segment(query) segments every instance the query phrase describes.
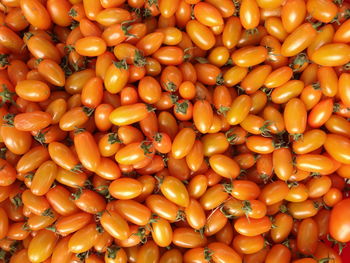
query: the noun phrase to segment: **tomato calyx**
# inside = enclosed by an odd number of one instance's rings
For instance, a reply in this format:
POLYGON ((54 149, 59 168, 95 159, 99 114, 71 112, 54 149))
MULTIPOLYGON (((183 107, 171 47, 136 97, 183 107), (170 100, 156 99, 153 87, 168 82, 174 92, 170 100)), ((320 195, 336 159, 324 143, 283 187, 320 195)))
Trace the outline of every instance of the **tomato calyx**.
POLYGON ((21 229, 25 231, 30 232, 31 230, 27 222, 25 222, 21 227, 21 229))
POLYGON ((250 201, 246 200, 243 200, 242 203, 242 209, 244 212, 244 213, 248 219, 248 214, 252 212, 253 211, 251 205, 250 201))
POLYGON ((302 53, 297 54, 294 58, 289 65, 290 69, 291 67, 293 71, 296 71, 306 63, 308 63, 311 61, 308 58, 307 54, 302 52, 302 53))
POLYGON ((108 136, 108 143, 113 144, 117 143, 121 144, 122 142, 118 136, 117 133, 109 133, 108 136))
POLYGON ((140 147, 143 151, 145 156, 148 156, 154 152, 152 151, 151 150, 152 146, 153 146, 151 142, 147 141, 143 141, 142 143, 141 141, 140 147))
POLYGON ((0 149, 0 157, 1 159, 5 159, 6 157, 7 148, 5 147, 1 148, 0 149))
POLYGON ((44 146, 46 145, 45 141, 46 141, 45 135, 46 135, 48 131, 43 131, 45 132, 40 131, 34 136, 33 136, 35 140, 39 142, 40 144, 44 146))
POLYGON ((293 141, 298 141, 303 139, 303 134, 297 133, 295 134, 290 134, 291 138, 292 136, 293 141))
POLYGON ((25 39, 28 40, 35 35, 31 32, 25 32, 24 35, 25 39))
POLYGON ((34 176, 34 174, 32 171, 31 173, 27 173, 24 177, 26 179, 30 181, 32 181, 34 176))
POLYGON ((330 234, 327 234, 327 240, 331 242, 332 243, 332 247, 337 246, 339 251, 339 254, 341 254, 344 248, 347 244, 342 242, 340 242, 331 237, 330 234))
POLYGON ((204 234, 206 226, 201 227, 203 228, 198 229, 194 229, 194 231, 200 234, 201 238, 204 238, 204 234))
POLYGON ((147 241, 147 232, 148 232, 145 227, 139 227, 136 233, 131 234, 137 236, 140 238, 140 242, 141 244, 145 244, 147 241))
POLYGON ((49 208, 45 210, 41 215, 43 216, 47 216, 51 218, 55 218, 53 217, 55 216, 51 208, 49 208))
POLYGON ((95 191, 106 198, 107 202, 112 202, 110 201, 115 200, 115 198, 111 196, 110 191, 109 193, 108 186, 106 185, 100 185, 102 186, 98 186, 98 188, 94 188, 95 191))
POLYGON ((259 29, 257 28, 251 28, 253 29, 248 29, 245 31, 247 35, 254 35, 259 33, 259 29))
POLYGON ((177 113, 186 114, 187 112, 187 110, 189 106, 189 102, 188 100, 184 100, 184 101, 180 103, 178 102, 175 103, 175 112, 177 113))
POLYGON ((13 98, 14 97, 16 93, 9 90, 5 84, 3 84, 2 87, 2 92, 1 90, 0 95, 1 101, 0 106, 2 106, 6 103, 8 102, 13 104, 16 105, 16 103, 13 98))
POLYGON ((231 143, 232 145, 235 144, 238 137, 237 134, 231 132, 233 132, 233 129, 228 130, 226 133, 225 131, 225 135, 230 145, 231 143))
POLYGON ((74 20, 73 20, 71 24, 70 29, 73 30, 79 26, 80 24, 78 21, 74 20))
POLYGON ((23 206, 22 198, 21 197, 21 193, 17 193, 14 197, 10 198, 11 203, 17 208, 23 206))
POLYGON ((78 128, 76 127, 74 131, 74 135, 77 135, 82 133, 86 131, 84 128, 78 128))
POLYGON ((129 67, 126 61, 126 59, 122 59, 122 60, 118 62, 114 61, 113 60, 113 64, 116 68, 121 69, 127 70, 129 67))
POLYGON ((77 16, 78 14, 78 12, 73 8, 75 7, 73 7, 69 10, 68 15, 73 18, 77 16))
POLYGON ((177 89, 176 83, 175 85, 174 83, 170 81, 166 83, 163 83, 165 87, 166 90, 171 92, 175 92, 177 89))
POLYGON ((220 73, 216 78, 216 85, 222 85, 224 83, 224 79, 222 73, 220 73))
POLYGON ((153 137, 153 138, 156 142, 161 143, 163 137, 161 133, 157 132, 153 137))
POLYGON ((198 63, 203 64, 209 63, 209 62, 206 58, 200 57, 196 57, 194 58, 198 63))
POLYGON ((6 54, 0 54, 0 67, 4 67, 8 65, 10 65, 10 63, 8 59, 9 56, 6 54))
POLYGON ((179 209, 177 213, 177 215, 175 219, 175 222, 184 221, 185 221, 185 212, 183 210, 179 209))
POLYGON ((350 63, 348 63, 344 65, 343 68, 346 70, 350 70, 350 63))
POLYGON ((115 259, 119 250, 122 249, 118 246, 114 245, 110 246, 107 249, 107 258, 115 259))
POLYGON ((75 193, 71 193, 70 199, 75 201, 79 199, 83 192, 83 188, 82 187, 78 187, 77 191, 75 193))
POLYGON ((84 251, 86 252, 78 253, 77 252, 76 256, 81 262, 85 262, 85 259, 89 256, 90 252, 91 251, 84 251))
POLYGON ((95 109, 91 108, 85 106, 82 108, 84 113, 89 117, 93 114, 94 110, 95 109))
POLYGON ((268 120, 264 122, 263 126, 259 128, 259 131, 261 131, 261 135, 264 137, 272 137, 271 133, 269 132, 271 132, 268 127, 273 124, 273 122, 268 120))
POLYGON ((0 260, 5 260, 7 258, 6 255, 6 251, 2 249, 0 249, 0 260))
POLYGON ((230 107, 220 106, 220 107, 217 111, 217 113, 221 115, 226 116, 227 113, 230 109, 230 107))
POLYGON ((146 59, 140 50, 135 50, 135 55, 134 59, 133 64, 138 67, 145 67, 143 66, 147 65, 147 61, 146 59))
POLYGON ((82 164, 78 164, 74 166, 70 171, 74 173, 80 173, 84 171, 82 170, 83 168, 82 164))
POLYGON ((57 233, 57 229, 55 225, 52 225, 47 227, 44 229, 51 231, 55 233, 57 233))
POLYGON ((147 0, 147 2, 149 6, 156 5, 158 8, 158 0, 147 0))
POLYGON ((205 247, 204 250, 204 259, 208 261, 209 262, 211 262, 213 253, 208 247, 205 247))
POLYGON ((183 57, 184 61, 187 61, 191 59, 192 58, 192 54, 188 52, 191 50, 195 48, 195 47, 192 46, 192 47, 185 48, 183 51, 184 52, 184 56, 183 57))
POLYGON ((288 211, 288 209, 286 205, 282 204, 281 206, 280 204, 279 211, 282 213, 287 213, 288 211))

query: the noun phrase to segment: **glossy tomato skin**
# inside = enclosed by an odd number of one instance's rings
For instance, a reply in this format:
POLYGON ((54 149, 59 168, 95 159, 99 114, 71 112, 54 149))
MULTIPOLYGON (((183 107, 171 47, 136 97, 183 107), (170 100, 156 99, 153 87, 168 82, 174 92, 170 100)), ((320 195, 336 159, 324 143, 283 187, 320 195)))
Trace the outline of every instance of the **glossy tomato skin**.
POLYGON ((349 211, 348 210, 349 199, 345 199, 341 201, 333 208, 333 209, 331 213, 330 220, 330 226, 329 230, 332 237, 337 240, 341 242, 348 242, 349 238, 349 228, 348 230, 347 225, 348 218, 347 216, 349 211))
POLYGON ((327 44, 323 46, 318 49, 311 55, 311 59, 316 63, 322 66, 328 66, 332 67, 339 66, 343 65, 349 62, 349 59, 347 54, 349 54, 350 49, 349 45, 348 45, 341 43, 334 43, 330 44, 327 44))
POLYGON ((24 15, 30 24, 40 29, 46 30, 50 27, 51 23, 51 19, 49 14, 46 9, 42 4, 40 1, 34 0, 35 1, 27 0, 23 0, 25 1, 20 1, 20 5, 24 15))

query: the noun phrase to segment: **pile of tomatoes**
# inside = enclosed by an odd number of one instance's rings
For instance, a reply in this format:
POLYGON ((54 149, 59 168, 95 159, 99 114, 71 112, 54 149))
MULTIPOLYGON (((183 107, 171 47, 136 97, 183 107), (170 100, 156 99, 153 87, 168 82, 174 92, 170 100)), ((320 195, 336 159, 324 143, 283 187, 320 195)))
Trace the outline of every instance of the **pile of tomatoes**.
POLYGON ((350 166, 350 4, 338 0, 36 0, 0 0, 0 263, 182 263, 342 263, 340 252, 345 243, 350 241, 350 201, 348 197, 350 166))

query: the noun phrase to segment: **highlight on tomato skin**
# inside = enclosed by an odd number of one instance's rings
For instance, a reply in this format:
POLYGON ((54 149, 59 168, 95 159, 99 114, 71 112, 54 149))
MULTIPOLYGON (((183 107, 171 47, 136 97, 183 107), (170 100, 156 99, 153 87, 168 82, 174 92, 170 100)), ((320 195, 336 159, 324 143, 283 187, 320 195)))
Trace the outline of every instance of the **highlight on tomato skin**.
POLYGON ((343 249, 350 241, 350 2, 340 0, 25 0, 2 0, 0 6, 0 263, 66 263, 71 262, 104 263, 349 263, 348 249, 343 249))

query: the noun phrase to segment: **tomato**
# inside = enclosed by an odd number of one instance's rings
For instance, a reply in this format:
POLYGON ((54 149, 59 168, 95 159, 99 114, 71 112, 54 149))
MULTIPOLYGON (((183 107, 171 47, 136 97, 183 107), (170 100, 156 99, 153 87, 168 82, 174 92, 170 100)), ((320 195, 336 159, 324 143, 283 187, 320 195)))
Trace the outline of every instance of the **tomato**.
POLYGON ((286 183, 280 180, 268 184, 263 188, 260 194, 259 199, 267 205, 270 205, 275 204, 281 201, 287 196, 289 189, 286 183))
POLYGON ((186 31, 193 42, 200 48, 204 50, 208 50, 212 48, 213 47, 215 43, 215 39, 214 35, 210 30, 210 29, 196 20, 190 20, 186 25, 186 31))
POLYGON ((290 233, 292 229, 293 219, 290 215, 282 213, 280 213, 275 216, 274 221, 273 223, 275 227, 271 229, 271 236, 272 240, 276 243, 279 243, 286 239, 287 237, 290 233))
POLYGON ((0 173, 0 186, 7 186, 12 184, 16 179, 16 169, 9 163, 5 160, 4 159, 0 159, 0 168, 1 166, 0 173))
POLYGON ((287 102, 284 112, 284 117, 286 129, 290 134, 300 134, 304 133, 305 129, 306 129, 307 117, 306 109, 304 104, 300 99, 294 98, 287 102))
POLYGON ((94 214, 101 212, 105 209, 106 205, 105 199, 102 196, 95 192, 87 189, 85 190, 78 189, 78 191, 77 192, 73 194, 73 199, 76 206, 85 212, 89 213, 94 214))
POLYGON ((71 3, 70 5, 69 1, 63 1, 51 0, 47 2, 47 10, 49 13, 54 23, 60 26, 65 27, 69 26, 72 22, 72 18, 68 14, 71 8, 71 3))
POLYGON ((0 237, 4 238, 7 235, 9 226, 9 220, 5 210, 2 208, 0 208, 0 237))
POLYGON ((183 62, 184 52, 181 48, 174 46, 168 46, 164 47, 160 47, 154 54, 153 52, 153 58, 157 60, 160 64, 167 65, 178 65, 182 63, 183 62))
POLYGON ((285 246, 281 244, 275 244, 277 245, 273 245, 269 252, 267 254, 265 261, 266 263, 281 262, 290 262, 292 255, 290 249, 285 246))
POLYGON ((16 92, 18 96, 24 99, 29 101, 38 102, 45 101, 50 95, 50 90, 48 86, 43 82, 35 80, 24 80, 19 82, 16 86, 16 92))
POLYGON ((306 5, 304 1, 300 0, 287 0, 281 11, 281 17, 283 26, 287 32, 288 33, 290 33, 294 31, 304 20, 306 16, 306 5))
POLYGON ((68 243, 68 248, 71 252, 76 253, 81 253, 86 251, 93 247, 93 246, 99 235, 96 229, 96 224, 92 223, 74 233, 71 237, 68 243))
POLYGON ((37 35, 33 35, 27 42, 27 45, 30 52, 35 58, 40 59, 51 59, 58 63, 60 62, 61 56, 58 50, 53 44, 50 40, 46 39, 42 36, 37 35))
POLYGON ((125 61, 126 60, 123 60, 119 62, 113 62, 108 68, 105 74, 104 79, 104 84, 107 91, 113 94, 115 94, 121 91, 121 90, 126 84, 128 80, 129 76, 129 72, 128 67, 125 61))
POLYGON ((259 24, 260 16, 259 7, 256 0, 242 0, 239 11, 239 15, 242 26, 247 30, 253 29, 257 27, 259 24))
POLYGON ((45 229, 39 231, 35 237, 31 240, 28 249, 28 257, 31 262, 42 262, 44 261, 51 256, 57 240, 58 238, 54 232, 45 229))
POLYGON ((274 147, 272 139, 260 136, 251 136, 247 138, 246 143, 247 148, 253 152, 261 154, 266 154, 271 153, 274 151, 274 147))
POLYGON ((217 9, 212 5, 208 3, 202 2, 204 3, 199 2, 201 3, 197 3, 194 7, 194 15, 197 20, 204 25, 209 27, 218 26, 223 24, 223 20, 221 15, 218 9, 217 9))
POLYGON ((250 237, 242 235, 237 235, 233 240, 233 246, 236 251, 241 253, 244 254, 252 254, 257 252, 263 248, 264 246, 264 238, 260 235, 250 237))
POLYGON ((240 217, 234 224, 234 227, 238 233, 243 235, 246 236, 255 236, 266 232, 270 230, 272 225, 268 217, 267 218, 266 216, 259 219, 248 219, 244 217, 240 217))
POLYGON ((181 228, 176 228, 173 232, 173 244, 179 247, 189 248, 193 248, 202 246, 206 245, 207 241, 207 238, 194 230, 191 228, 179 227, 181 228))
POLYGON ((344 65, 344 64, 348 63, 350 59, 349 59, 348 55, 350 50, 350 46, 342 43, 331 43, 333 44, 328 44, 324 45, 315 51, 311 56, 311 60, 318 64, 322 66, 327 66, 331 67, 344 65))
POLYGON ((156 244, 161 247, 165 247, 169 245, 172 241, 172 237, 173 233, 172 234, 172 229, 169 222, 167 220, 160 218, 155 220, 157 221, 153 223, 152 224, 152 236, 156 244))
POLYGON ((41 2, 36 0, 22 0, 24 1, 20 1, 20 6, 22 10, 23 14, 28 22, 35 27, 39 28, 40 29, 47 30, 51 25, 51 18, 48 12, 41 2))
POLYGON ((56 225, 57 232, 61 235, 65 236, 71 233, 73 233, 87 225, 91 221, 92 217, 91 214, 85 213, 86 212, 81 212, 79 213, 75 213, 69 216, 65 216, 58 219, 56 225))
POLYGON ((206 222, 206 218, 205 213, 200 203, 196 200, 192 198, 191 198, 189 202, 189 204, 185 209, 185 214, 187 223, 193 228, 197 230, 199 230, 205 226, 206 222))
POLYGON ((268 124, 268 129, 271 133, 276 134, 280 133, 278 132, 283 132, 285 128, 284 120, 282 114, 275 108, 271 106, 266 106, 263 111, 263 117, 268 124))
POLYGON ((218 154, 214 154, 216 155, 212 155, 209 159, 209 162, 213 170, 220 175, 226 178, 235 178, 239 175, 240 171, 239 165, 238 165, 236 161, 224 155, 218 154))
POLYGON ((48 113, 40 111, 35 111, 33 112, 32 112, 17 114, 14 119, 14 125, 17 130, 24 131, 29 131, 40 130, 45 128, 50 125, 51 121, 51 115, 48 113))
POLYGON ((44 59, 39 63, 38 67, 38 71, 45 79, 47 81, 51 84, 55 85, 56 86, 64 86, 65 82, 65 78, 64 73, 60 66, 54 60, 48 59, 44 59))
POLYGON ((239 95, 233 102, 229 110, 226 115, 227 120, 231 125, 235 125, 238 124, 244 120, 249 113, 249 111, 252 105, 252 101, 250 97, 246 95, 239 95))
POLYGON ((334 27, 329 24, 328 24, 319 29, 316 37, 313 42, 307 49, 307 54, 310 58, 314 52, 319 48, 325 44, 331 43, 334 35, 334 27))
POLYGON ((109 117, 110 120, 113 124, 122 126, 123 125, 128 125, 142 120, 147 117, 149 111, 151 110, 146 104, 142 103, 136 103, 136 104, 121 106, 112 111, 109 117), (130 112, 133 112, 133 115, 130 115, 130 112))
POLYGON ((31 146, 32 140, 30 133, 24 131, 20 131, 15 128, 16 127, 5 126, 1 126, 0 131, 1 136, 3 141, 5 145, 12 153, 20 155, 25 153, 29 150, 31 146))
POLYGON ((350 105, 350 95, 349 97, 350 86, 348 82, 348 81, 350 78, 350 74, 348 73, 342 73, 339 78, 338 86, 339 96, 341 100, 346 106, 350 105))
POLYGON ((305 23, 300 26, 293 31, 285 40, 282 45, 281 50, 281 54, 288 57, 296 55, 306 48, 311 44, 317 33, 310 23, 305 23))
POLYGON ((324 23, 330 23, 334 18, 337 14, 338 9, 336 5, 336 4, 333 3, 328 1, 322 0, 310 0, 312 1, 308 1, 306 6, 307 8, 307 12, 310 13, 313 18, 324 23))
POLYGON ((329 226, 329 231, 332 237, 338 241, 341 242, 348 242, 350 237, 349 238, 348 221, 348 212, 349 214, 348 207, 349 199, 344 199, 334 206, 331 212, 329 226))
POLYGON ((298 203, 292 202, 294 203, 289 203, 287 207, 289 211, 293 218, 298 219, 303 219, 311 217, 316 215, 318 211, 318 207, 317 204, 310 200, 306 200, 302 202, 296 202, 298 203))
POLYGON ((111 210, 119 213, 123 218, 132 223, 138 225, 146 225, 149 221, 151 218, 151 211, 145 206, 135 201, 131 200, 120 200, 113 202, 111 210))
POLYGON ((95 140, 89 131, 78 132, 80 133, 76 133, 74 137, 74 143, 77 154, 78 157, 83 166, 87 169, 91 171, 95 171, 97 168, 99 164, 100 160, 100 155, 97 144, 96 144, 95 140))
POLYGON ((334 35, 333 41, 339 43, 344 43, 349 42, 349 35, 348 30, 350 23, 347 21, 346 21, 340 25, 340 26, 336 31, 334 35))
POLYGON ((297 241, 297 246, 299 251, 304 254, 313 254, 315 251, 317 247, 318 239, 318 231, 316 222, 312 219, 311 218, 307 218, 307 219, 302 220, 298 228, 297 241))
POLYGON ((7 50, 16 53, 14 54, 19 54, 23 52, 24 43, 23 41, 17 34, 7 27, 2 25, 1 27, 0 25, 0 35, 1 37, 0 42, 1 46, 5 48, 7 50))
POLYGON ((125 240, 129 235, 129 227, 127 223, 118 213, 111 211, 105 211, 102 215, 100 220, 101 224, 106 231, 113 237, 121 240, 125 240))
POLYGON ((175 221, 177 218, 179 210, 177 206, 164 197, 159 195, 150 195, 150 196, 146 198, 146 205, 155 213, 161 217, 167 220, 171 221, 175 221))
POLYGON ((147 263, 145 262, 155 263, 159 262, 160 252, 159 253, 159 248, 155 242, 151 241, 148 242, 142 246, 140 248, 137 254, 137 258, 138 258, 137 262, 140 263, 147 263))
POLYGON ((244 67, 249 67, 254 66, 261 63, 265 61, 267 57, 267 50, 265 47, 261 46, 250 46, 242 48, 241 48, 237 50, 232 53, 231 57, 233 61, 237 66, 244 67))
POLYGON ((223 243, 217 242, 213 242, 208 245, 208 249, 212 252, 212 258, 213 262, 217 263, 222 262, 241 262, 241 258, 237 252, 234 249, 227 245, 223 243))
POLYGON ((70 198, 70 192, 66 189, 63 187, 59 185, 58 185, 53 188, 52 188, 46 193, 46 197, 48 201, 55 211, 64 216, 70 215, 76 212, 78 212, 78 210, 74 203, 70 198))
POLYGON ((348 145, 350 142, 347 138, 340 135, 332 134, 328 134, 326 140, 324 144, 324 146, 326 150, 332 158, 336 159, 335 160, 345 164, 350 164, 349 160, 348 145))

